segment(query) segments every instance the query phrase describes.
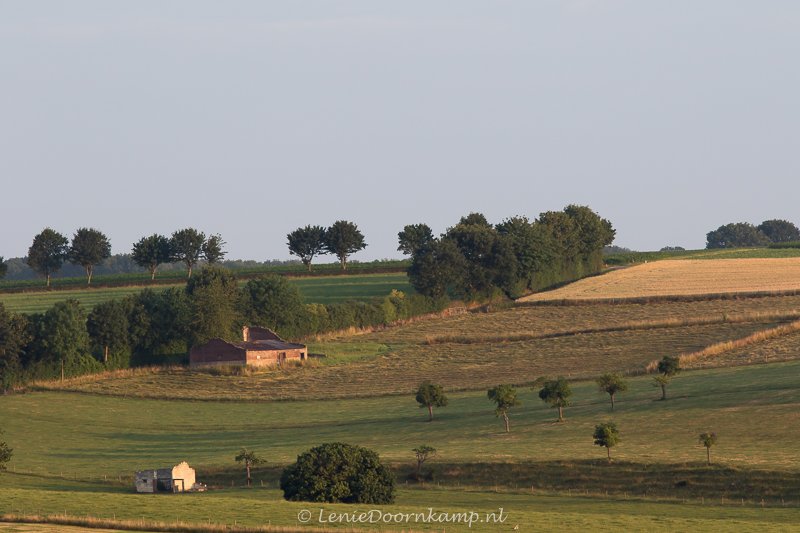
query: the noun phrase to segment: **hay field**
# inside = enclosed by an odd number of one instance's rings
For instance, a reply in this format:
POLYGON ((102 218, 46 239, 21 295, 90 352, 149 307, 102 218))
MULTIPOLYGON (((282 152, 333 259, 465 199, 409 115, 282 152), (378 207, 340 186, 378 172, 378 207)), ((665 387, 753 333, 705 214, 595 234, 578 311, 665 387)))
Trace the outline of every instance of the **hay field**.
POLYGON ((525 302, 572 300, 616 299, 716 294, 791 291, 800 290, 800 258, 790 258, 764 259, 674 260, 656 261, 609 272, 603 275, 583 279, 555 290, 533 294, 519 300, 525 302))
MULTIPOLYGON (((66 390, 123 396, 186 399, 287 400, 382 396, 408 393, 426 379, 442 384, 447 390, 480 390, 499 383, 527 383, 541 376, 563 375, 572 378, 591 378, 606 372, 642 372, 650 361, 665 356, 697 351, 711 344, 740 338, 775 325, 771 322, 756 321, 745 323, 723 323, 693 326, 616 331, 507 342, 491 342, 394 345, 379 355, 369 356, 336 364, 309 364, 284 370, 273 369, 246 376, 224 375, 182 368, 124 372, 80 377, 62 383, 50 382, 41 386, 54 390, 66 390)), ((371 335, 366 335, 358 339, 373 345, 371 335)), ((353 347, 352 337, 348 346, 353 347)))

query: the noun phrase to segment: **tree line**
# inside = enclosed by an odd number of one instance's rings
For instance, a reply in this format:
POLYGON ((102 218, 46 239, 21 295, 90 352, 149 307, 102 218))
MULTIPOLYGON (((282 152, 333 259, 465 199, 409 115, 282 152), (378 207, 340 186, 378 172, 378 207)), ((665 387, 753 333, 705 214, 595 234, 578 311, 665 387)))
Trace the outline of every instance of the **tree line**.
POLYGON ((488 298, 498 292, 513 298, 544 288, 599 272, 603 266, 602 249, 613 242, 615 231, 609 221, 600 217, 587 206, 570 205, 561 211, 547 211, 532 221, 523 216, 511 217, 493 226, 481 213, 471 213, 436 238, 427 224, 406 225, 398 235, 398 250, 411 257, 411 265, 408 271, 411 283, 417 292, 433 297, 446 296, 473 300, 488 298))
MULTIPOLYGON (((77 230, 70 241, 66 236, 48 227, 35 236, 25 259, 26 264, 35 272, 45 278, 47 287, 50 286, 52 276, 60 270, 64 264, 68 262, 83 268, 86 274, 87 284, 91 284, 94 268, 111 256, 111 242, 104 233, 94 228, 81 228, 77 230)), ((225 243, 219 234, 207 236, 194 228, 186 228, 174 232, 170 238, 156 234, 146 237, 133 244, 131 258, 135 264, 149 271, 153 280, 159 266, 166 263, 181 262, 186 266, 189 278, 193 268, 201 259, 210 264, 217 263, 223 259, 226 253, 223 249, 225 243)), ((8 267, 0 256, 0 278, 4 277, 8 267)))
POLYGON ((747 222, 731 223, 723 225, 707 234, 706 239, 706 249, 712 249, 750 247, 760 247, 778 243, 796 242, 800 241, 800 230, 794 223, 785 220, 773 219, 762 222, 757 226, 747 222))
POLYGON ((311 273, 313 257, 325 254, 331 254, 336 256, 340 263, 343 271, 347 269, 347 259, 353 254, 367 247, 364 236, 355 223, 343 220, 335 221, 328 229, 317 225, 308 225, 304 227, 298 228, 287 235, 287 243, 290 254, 298 257, 311 273))
POLYGON ((0 390, 6 390, 27 380, 66 377, 131 366, 183 362, 191 346, 216 338, 233 341, 240 340, 243 325, 257 325, 270 328, 285 338, 296 339, 330 331, 377 326, 444 309, 448 303, 445 299, 436 299, 417 294, 409 295, 395 290, 382 299, 325 304, 305 304, 295 285, 280 275, 267 275, 250 280, 241 287, 233 273, 223 267, 211 265, 203 268, 189 279, 185 287, 160 290, 146 289, 137 294, 97 304, 87 313, 75 299, 59 302, 43 313, 26 315, 8 312, 0 303, 0 390))

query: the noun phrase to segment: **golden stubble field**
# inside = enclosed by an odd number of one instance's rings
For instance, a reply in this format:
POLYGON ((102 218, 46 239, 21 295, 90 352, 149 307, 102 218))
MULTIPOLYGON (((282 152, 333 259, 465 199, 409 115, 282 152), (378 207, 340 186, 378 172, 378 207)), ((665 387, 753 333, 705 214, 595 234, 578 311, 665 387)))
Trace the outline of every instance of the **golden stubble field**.
POLYGON ((683 260, 670 260, 656 261, 613 271, 602 275, 584 279, 555 290, 539 293, 524 297, 519 301, 580 300, 636 298, 733 293, 774 292, 800 290, 800 258, 757 259, 683 260))

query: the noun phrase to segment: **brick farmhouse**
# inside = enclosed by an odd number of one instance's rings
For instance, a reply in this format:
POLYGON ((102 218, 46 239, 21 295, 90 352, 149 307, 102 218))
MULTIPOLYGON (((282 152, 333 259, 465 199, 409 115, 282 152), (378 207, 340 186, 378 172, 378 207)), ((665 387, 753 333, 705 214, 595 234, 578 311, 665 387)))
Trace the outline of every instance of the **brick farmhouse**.
POLYGON ((278 366, 287 361, 305 361, 308 355, 306 345, 286 342, 269 329, 258 327, 243 327, 243 341, 231 342, 220 339, 212 339, 205 343, 191 348, 189 356, 190 366, 239 365, 266 366, 278 366))

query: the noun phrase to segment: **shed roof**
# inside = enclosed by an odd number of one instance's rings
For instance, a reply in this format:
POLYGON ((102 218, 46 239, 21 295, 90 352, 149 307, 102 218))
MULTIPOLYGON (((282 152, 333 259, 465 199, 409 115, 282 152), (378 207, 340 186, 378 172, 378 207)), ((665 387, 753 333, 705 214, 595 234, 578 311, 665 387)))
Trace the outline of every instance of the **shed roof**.
POLYGON ((257 341, 250 341, 246 342, 242 341, 230 343, 242 349, 255 351, 266 350, 285 350, 304 349, 307 347, 302 344, 293 343, 277 340, 261 340, 257 341))

